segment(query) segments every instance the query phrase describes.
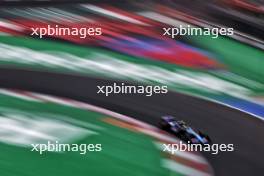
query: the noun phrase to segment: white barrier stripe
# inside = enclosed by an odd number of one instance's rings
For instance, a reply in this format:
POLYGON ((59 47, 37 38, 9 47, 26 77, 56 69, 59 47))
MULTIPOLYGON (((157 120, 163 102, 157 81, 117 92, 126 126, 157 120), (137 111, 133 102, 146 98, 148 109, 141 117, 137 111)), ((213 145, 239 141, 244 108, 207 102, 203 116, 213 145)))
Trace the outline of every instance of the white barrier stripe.
POLYGON ((19 26, 6 21, 4 21, 0 19, 0 26, 14 30, 19 31, 23 31, 24 29, 23 28, 19 26))
POLYGON ((82 7, 84 7, 90 10, 100 13, 113 17, 126 21, 132 23, 142 25, 147 25, 147 24, 140 21, 124 15, 108 10, 104 9, 94 5, 82 5, 82 7))
POLYGON ((212 176, 209 173, 203 172, 192 168, 178 163, 172 160, 167 159, 163 159, 165 160, 162 160, 162 163, 163 167, 164 167, 172 171, 180 173, 185 175, 192 176, 212 176))
POLYGON ((21 93, 19 93, 5 89, 0 89, 0 94, 8 95, 14 97, 30 101, 41 102, 39 99, 33 98, 21 93))
POLYGON ((67 101, 65 101, 56 97, 52 96, 44 95, 45 94, 34 93, 30 93, 31 95, 35 97, 40 99, 41 100, 55 103, 60 104, 62 104, 68 106, 73 106, 73 104, 67 101))
POLYGON ((153 12, 139 12, 141 13, 137 13, 140 15, 153 20, 163 23, 174 26, 180 27, 180 25, 182 26, 186 26, 186 28, 189 24, 190 27, 194 27, 194 25, 187 23, 183 21, 174 19, 157 13, 153 12))

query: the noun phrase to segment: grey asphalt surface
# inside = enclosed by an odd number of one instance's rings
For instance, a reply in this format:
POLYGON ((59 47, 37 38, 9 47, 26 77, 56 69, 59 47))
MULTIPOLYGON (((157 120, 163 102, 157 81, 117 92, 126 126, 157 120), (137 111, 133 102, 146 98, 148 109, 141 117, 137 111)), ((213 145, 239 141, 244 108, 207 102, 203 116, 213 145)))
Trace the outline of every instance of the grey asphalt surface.
POLYGON ((203 100, 174 92, 169 92, 165 94, 148 97, 140 95, 112 95, 108 97, 97 93, 97 85, 109 85, 118 81, 79 76, 67 75, 44 72, 29 71, 16 69, 4 68, 0 68, 0 87, 9 88, 13 88, 66 97, 103 107, 141 120, 154 125, 158 124, 161 115, 172 115, 189 123, 192 127, 202 130, 210 136, 214 143, 225 143, 223 144, 233 143, 235 148, 235 152, 223 152, 217 155, 213 155, 208 153, 203 153, 212 165, 217 176, 259 176, 263 175, 264 167, 263 156, 264 158, 264 142, 263 138, 264 130, 264 122, 249 115, 227 107, 203 100))

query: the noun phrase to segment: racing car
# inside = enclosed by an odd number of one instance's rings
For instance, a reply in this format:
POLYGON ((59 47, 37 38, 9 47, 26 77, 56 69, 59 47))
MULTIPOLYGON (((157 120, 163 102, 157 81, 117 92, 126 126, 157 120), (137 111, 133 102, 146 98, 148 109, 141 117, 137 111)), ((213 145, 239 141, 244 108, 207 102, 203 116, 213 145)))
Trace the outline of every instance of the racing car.
POLYGON ((211 144, 211 140, 208 135, 206 135, 200 131, 196 132, 194 129, 189 126, 182 120, 176 120, 176 118, 172 116, 162 116, 161 119, 160 123, 160 127, 161 129, 170 133, 174 135, 183 141, 188 142, 192 144, 211 144))

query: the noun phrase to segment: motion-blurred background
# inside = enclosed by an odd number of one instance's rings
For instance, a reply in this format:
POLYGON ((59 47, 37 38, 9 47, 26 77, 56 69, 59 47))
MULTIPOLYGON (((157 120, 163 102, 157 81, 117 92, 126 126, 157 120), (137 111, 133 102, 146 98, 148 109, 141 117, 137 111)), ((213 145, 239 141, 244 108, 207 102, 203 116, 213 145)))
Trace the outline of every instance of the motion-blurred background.
MULTIPOLYGON (((28 70, 33 71, 82 76, 97 79, 104 79, 129 82, 133 84, 156 85, 168 85, 169 91, 213 101, 249 114, 254 118, 262 119, 256 126, 263 126, 262 122, 264 115, 264 0, 201 0, 125 1, 54 1, 25 1, 0 1, 0 66, 3 71, 1 86, 11 88, 23 83, 13 79, 14 85, 5 79, 13 75, 5 74, 4 69, 28 70), (163 35, 163 28, 174 27, 180 27, 180 25, 190 25, 195 27, 208 28, 224 27, 234 28, 234 36, 220 36, 216 39, 209 36, 179 36, 173 39, 163 35), (62 27, 101 27, 103 35, 97 36, 88 36, 84 39, 79 36, 61 36, 57 35, 45 36, 41 39, 37 36, 31 36, 32 28, 46 27, 48 25, 58 25, 62 27)), ((250 158, 249 164, 241 164, 242 166, 251 165, 245 170, 239 174, 253 173, 259 175, 264 166, 254 160, 258 153, 253 153, 250 158)), ((218 175, 234 175, 238 167, 225 171, 223 166, 213 159, 213 167, 218 175)), ((200 127, 209 126, 208 122, 191 117, 188 121, 193 123, 200 127)), ((218 131, 212 137, 224 139, 231 133, 224 134, 218 131)), ((234 161, 243 160, 249 157, 240 155, 234 161)), ((261 145, 256 142, 255 148, 261 149, 261 145)), ((212 121, 214 128, 218 126, 216 121, 212 121)), ((189 111, 195 111, 194 107, 188 107, 189 111)), ((253 131, 253 127, 249 129, 260 135, 260 131, 253 131)), ((240 126, 230 120, 231 125, 240 126)), ((231 136, 230 140, 222 142, 233 142, 231 136)), ((223 113, 223 117, 230 116, 223 113)), ((184 112, 179 113, 184 117, 184 112)), ((40 84, 35 87, 41 88, 40 84)), ((120 109, 114 108, 115 112, 120 109)), ((160 106, 164 105, 160 102, 160 106)))

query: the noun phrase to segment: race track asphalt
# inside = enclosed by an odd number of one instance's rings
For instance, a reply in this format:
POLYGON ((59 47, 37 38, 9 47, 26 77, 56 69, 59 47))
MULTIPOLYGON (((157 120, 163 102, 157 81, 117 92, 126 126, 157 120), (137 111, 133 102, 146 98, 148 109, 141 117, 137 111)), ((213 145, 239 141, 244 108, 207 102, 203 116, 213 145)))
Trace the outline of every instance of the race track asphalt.
POLYGON ((217 104, 189 96, 173 92, 161 95, 154 95, 150 97, 139 95, 112 95, 108 97, 97 93, 97 85, 108 85, 118 81, 91 78, 82 76, 59 74, 44 72, 30 71, 6 68, 0 68, 0 87, 9 88, 13 88, 66 97, 103 107, 141 120, 154 125, 157 125, 161 115, 173 115, 179 119, 183 119, 196 129, 200 129, 210 136, 214 143, 234 144, 235 148, 235 152, 223 152, 217 155, 213 155, 208 153, 203 153, 211 164, 217 176, 259 176, 263 175, 264 167, 263 156, 264 158, 264 142, 263 138, 264 130, 264 123, 260 120, 242 112, 217 104))

